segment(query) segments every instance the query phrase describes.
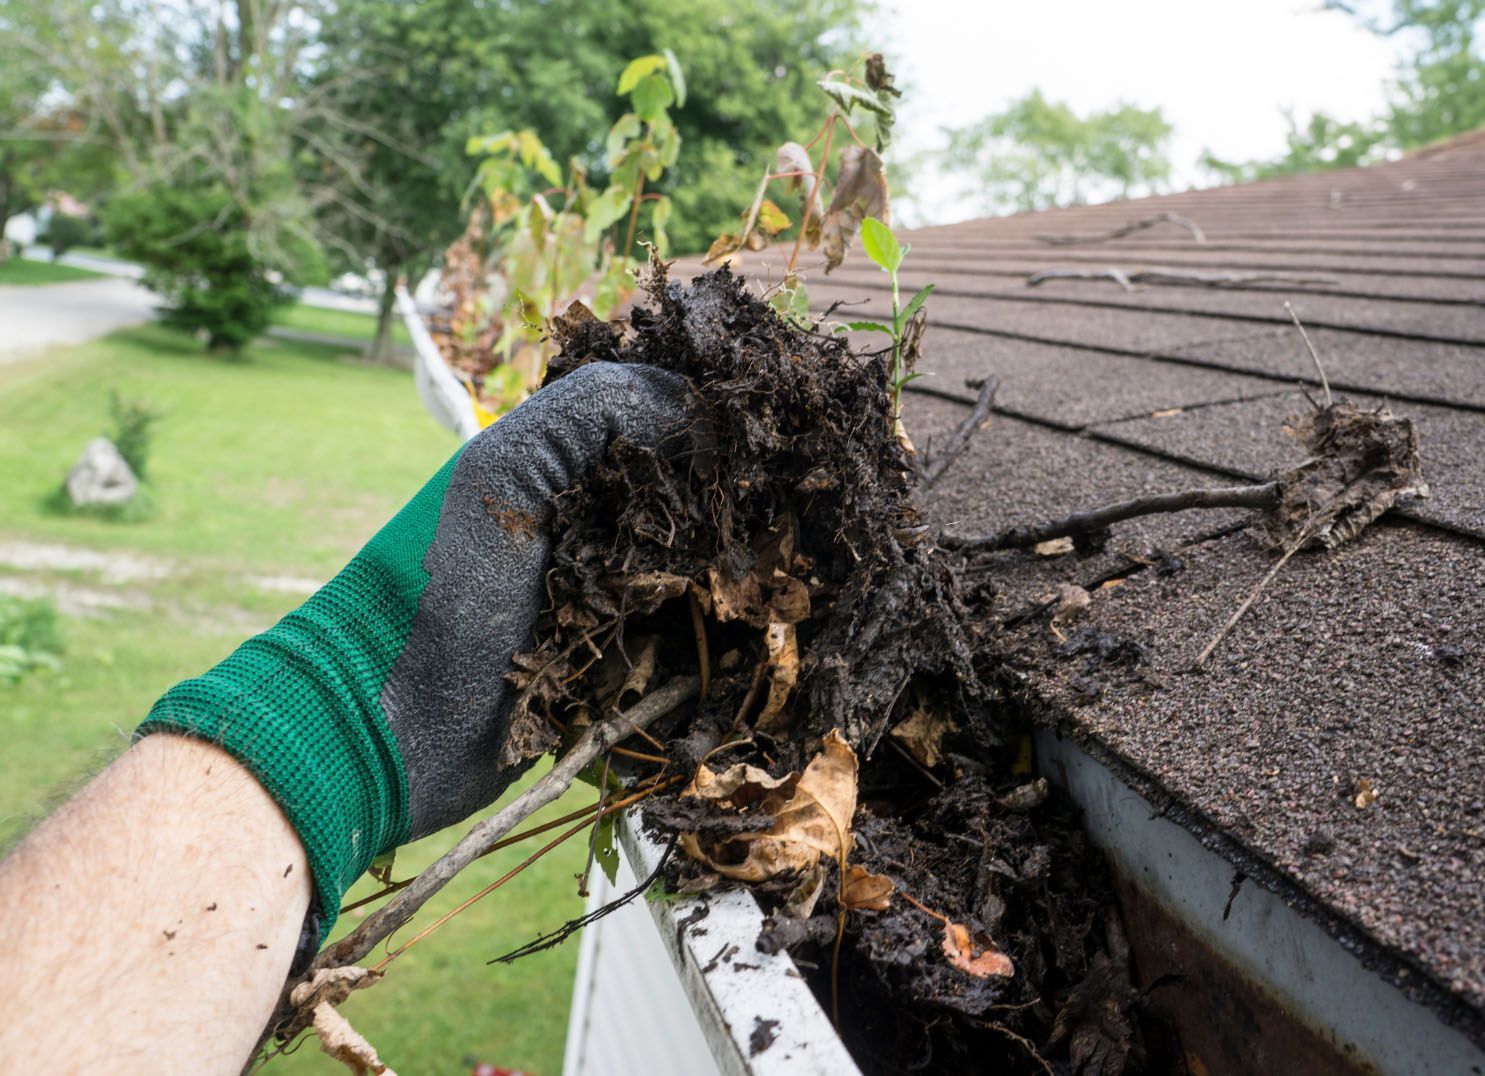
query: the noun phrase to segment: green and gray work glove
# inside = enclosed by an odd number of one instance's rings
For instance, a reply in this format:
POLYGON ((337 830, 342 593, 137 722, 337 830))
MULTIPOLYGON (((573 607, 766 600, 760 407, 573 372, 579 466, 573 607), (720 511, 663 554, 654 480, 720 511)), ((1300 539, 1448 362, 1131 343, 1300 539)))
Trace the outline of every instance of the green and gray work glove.
POLYGON ((345 892, 379 855, 461 820, 493 801, 517 774, 496 764, 508 731, 511 692, 506 675, 512 655, 528 645, 544 596, 552 498, 582 482, 615 437, 656 447, 677 433, 685 420, 685 381, 675 374, 644 366, 592 363, 567 375, 470 440, 337 576, 300 607, 201 677, 179 683, 157 702, 136 736, 172 731, 216 742, 250 768, 285 811, 304 843, 316 888, 318 923, 312 912, 309 935, 327 936, 345 892))

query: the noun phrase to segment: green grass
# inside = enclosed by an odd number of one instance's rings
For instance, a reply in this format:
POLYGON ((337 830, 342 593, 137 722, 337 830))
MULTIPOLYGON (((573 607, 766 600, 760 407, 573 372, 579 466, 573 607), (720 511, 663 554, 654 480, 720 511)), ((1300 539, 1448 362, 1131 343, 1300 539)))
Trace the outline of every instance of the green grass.
POLYGON ((89 270, 62 264, 15 257, 0 261, 0 285, 37 285, 69 282, 99 278, 106 275, 89 270))
MULTIPOLYGON (((248 574, 327 578, 439 467, 456 443, 421 410, 409 374, 355 362, 333 349, 263 340, 238 360, 213 359, 182 334, 151 325, 0 370, 0 538, 145 554, 174 564, 171 578, 122 586, 149 606, 91 619, 63 618, 67 647, 59 674, 35 674, 0 694, 0 849, 17 838, 35 817, 125 746, 130 731, 169 684, 202 671, 298 602, 298 597, 243 582, 248 574), (132 525, 49 513, 44 504, 88 438, 106 430, 109 389, 149 400, 164 410, 149 460, 156 514, 132 525)), ((500 968, 484 962, 581 913, 573 876, 580 868, 586 845, 577 838, 438 931, 393 965, 386 981, 352 998, 344 1011, 399 1071, 457 1073, 465 1056, 552 1076, 559 1072, 577 943, 500 968)), ((419 922, 462 900, 520 860, 525 848, 493 855, 458 879, 419 922)), ((334 1075, 344 1070, 310 1043, 271 1064, 267 1072, 334 1075)), ((400 853, 396 873, 403 877, 447 848, 454 832, 432 836, 400 853)), ((100 578, 81 571, 38 575, 44 583, 107 590, 100 578)), ((550 811, 569 810, 590 798, 585 789, 550 811)))
MULTIPOLYGON (((272 316, 273 324, 302 331, 372 341, 375 335, 376 319, 374 315, 295 304, 278 308, 272 316)), ((395 343, 408 346, 411 342, 406 327, 399 318, 394 321, 392 335, 395 343)))

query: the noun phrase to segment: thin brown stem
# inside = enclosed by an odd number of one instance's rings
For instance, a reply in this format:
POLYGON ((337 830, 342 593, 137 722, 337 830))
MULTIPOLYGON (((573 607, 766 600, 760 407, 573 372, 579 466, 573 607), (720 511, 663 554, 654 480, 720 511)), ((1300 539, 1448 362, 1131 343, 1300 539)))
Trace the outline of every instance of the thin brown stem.
POLYGON ((787 280, 794 275, 804 238, 817 201, 823 178, 828 168, 832 140, 839 113, 833 112, 826 122, 823 132, 823 144, 819 169, 814 175, 814 180, 807 200, 797 236, 786 268, 785 279, 787 280))
POLYGON ((710 664, 708 639, 704 616, 698 599, 694 591, 688 589, 688 595, 693 628, 696 640, 698 656, 700 683, 700 701, 705 702, 709 694, 710 680, 710 664))
POLYGON ((981 381, 976 402, 969 416, 951 433, 942 449, 935 452, 930 460, 924 464, 922 479, 924 486, 931 486, 938 481, 949 467, 968 445, 973 436, 989 417, 1000 382, 998 377, 990 376, 981 381))

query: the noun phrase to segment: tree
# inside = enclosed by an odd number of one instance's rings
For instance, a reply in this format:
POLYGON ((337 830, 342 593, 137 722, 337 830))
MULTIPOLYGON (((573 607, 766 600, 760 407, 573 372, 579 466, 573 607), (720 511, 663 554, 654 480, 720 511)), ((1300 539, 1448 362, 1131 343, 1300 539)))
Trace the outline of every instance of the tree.
POLYGON ((1420 147, 1485 125, 1485 60, 1478 41, 1485 17, 1485 0, 1380 0, 1359 4, 1328 0, 1325 7, 1351 15, 1372 33, 1405 41, 1410 51, 1399 64, 1384 115, 1358 122, 1343 122, 1323 113, 1313 113, 1303 125, 1290 114, 1286 153, 1270 161, 1228 162, 1204 153, 1202 164, 1228 182, 1366 164, 1390 154, 1420 147))
POLYGON ((968 177, 967 193, 980 199, 986 212, 1025 211, 1082 203, 1096 196, 1129 196, 1156 190, 1171 173, 1165 147, 1174 129, 1158 108, 1146 110, 1123 102, 1114 108, 1079 116, 1065 103, 1048 101, 1037 88, 1005 109, 964 127, 948 130, 949 142, 939 159, 948 171, 968 177))
POLYGON ((363 132, 361 152, 342 176, 343 203, 327 205, 321 219, 354 270, 378 269, 386 281, 378 340, 385 340, 390 327, 391 285, 400 272, 415 274, 463 228, 462 202, 476 164, 463 152, 470 137, 530 128, 562 163, 577 158, 596 189, 607 183, 603 136, 627 107, 615 91, 616 75, 632 57, 670 48, 680 59, 690 91, 674 118, 685 150, 659 189, 673 200, 670 233, 676 250, 703 250, 712 235, 734 222, 737 206, 747 204, 761 167, 779 142, 802 135, 815 115, 814 78, 856 50, 859 0, 832 0, 803 6, 782 0, 693 0, 678 19, 674 5, 660 0, 509 0, 505 3, 472 5, 463 0, 346 0, 324 19, 316 85, 337 114, 363 132))

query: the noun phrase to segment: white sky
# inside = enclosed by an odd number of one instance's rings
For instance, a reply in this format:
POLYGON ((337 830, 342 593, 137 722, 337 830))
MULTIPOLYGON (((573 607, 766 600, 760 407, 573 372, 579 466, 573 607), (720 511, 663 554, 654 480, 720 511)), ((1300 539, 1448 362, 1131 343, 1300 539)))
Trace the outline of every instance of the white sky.
MULTIPOLYGON (((1281 109, 1293 108, 1301 119, 1318 109, 1345 121, 1366 118, 1382 109, 1385 82, 1393 72, 1395 45, 1364 31, 1345 15, 1322 11, 1318 0, 885 0, 872 38, 898 58, 898 83, 906 88, 894 146, 903 155, 943 145, 940 127, 971 122, 1039 86, 1050 100, 1065 100, 1079 113, 1111 106, 1122 99, 1146 108, 1159 106, 1176 130, 1170 149, 1176 189, 1212 182, 1196 164, 1204 145, 1223 158, 1238 160, 1276 156, 1283 151, 1286 126, 1281 109)), ((911 206, 899 201, 903 223, 943 223, 978 214, 955 201, 959 183, 924 176, 911 206)))

